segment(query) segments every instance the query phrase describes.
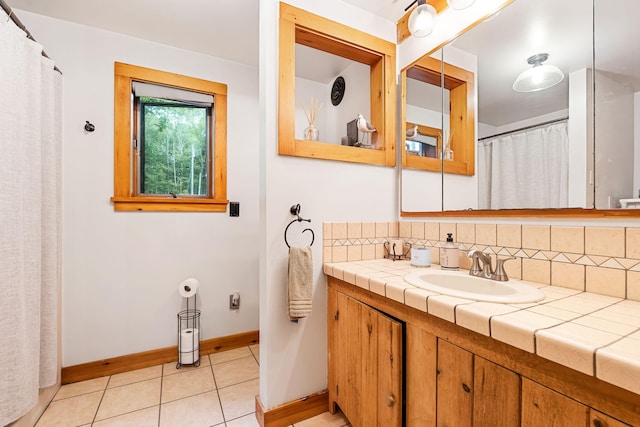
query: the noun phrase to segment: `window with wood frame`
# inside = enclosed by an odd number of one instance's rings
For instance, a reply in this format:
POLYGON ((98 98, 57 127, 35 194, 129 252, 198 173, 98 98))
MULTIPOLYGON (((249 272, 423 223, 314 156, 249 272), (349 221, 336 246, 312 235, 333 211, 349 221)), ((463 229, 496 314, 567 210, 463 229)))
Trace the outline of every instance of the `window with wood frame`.
POLYGON ((227 86, 223 84, 166 72, 116 62, 115 67, 114 174, 114 195, 111 199, 115 210, 134 211, 199 211, 224 212, 228 203, 226 196, 226 107, 227 86))

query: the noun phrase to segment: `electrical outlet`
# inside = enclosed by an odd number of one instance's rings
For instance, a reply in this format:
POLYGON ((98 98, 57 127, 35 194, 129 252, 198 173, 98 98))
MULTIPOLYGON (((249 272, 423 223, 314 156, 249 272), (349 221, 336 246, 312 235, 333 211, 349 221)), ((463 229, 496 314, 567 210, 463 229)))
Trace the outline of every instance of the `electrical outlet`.
POLYGON ((232 310, 239 310, 240 306, 240 296, 239 291, 234 291, 234 293, 230 294, 229 297, 229 309, 232 310))

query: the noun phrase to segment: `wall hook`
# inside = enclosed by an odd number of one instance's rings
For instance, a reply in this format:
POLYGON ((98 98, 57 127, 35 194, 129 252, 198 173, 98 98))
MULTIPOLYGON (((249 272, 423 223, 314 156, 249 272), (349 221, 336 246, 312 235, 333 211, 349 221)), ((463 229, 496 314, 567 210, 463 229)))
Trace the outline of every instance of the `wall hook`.
POLYGON ((85 133, 87 133, 94 132, 95 130, 95 125, 94 125, 88 121, 86 121, 84 127, 85 133))

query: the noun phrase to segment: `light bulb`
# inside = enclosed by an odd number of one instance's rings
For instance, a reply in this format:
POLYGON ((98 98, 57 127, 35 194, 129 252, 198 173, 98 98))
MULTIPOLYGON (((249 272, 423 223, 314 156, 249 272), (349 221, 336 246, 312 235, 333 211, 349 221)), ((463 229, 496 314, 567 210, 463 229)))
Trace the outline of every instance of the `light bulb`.
POLYGON ((411 13, 408 24, 409 30, 414 37, 424 37, 430 34, 433 30, 435 20, 437 13, 434 7, 428 4, 421 4, 411 13))

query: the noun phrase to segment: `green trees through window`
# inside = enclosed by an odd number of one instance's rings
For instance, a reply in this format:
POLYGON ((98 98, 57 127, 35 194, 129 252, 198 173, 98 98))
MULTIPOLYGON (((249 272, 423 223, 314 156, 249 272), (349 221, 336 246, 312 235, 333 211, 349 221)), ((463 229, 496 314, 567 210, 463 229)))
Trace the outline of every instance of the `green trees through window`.
POLYGON ((139 121, 140 127, 139 168, 139 193, 148 195, 199 196, 207 196, 209 192, 208 166, 210 153, 209 149, 211 108, 163 99, 140 97, 139 121))

